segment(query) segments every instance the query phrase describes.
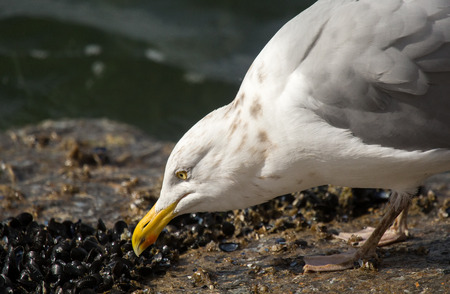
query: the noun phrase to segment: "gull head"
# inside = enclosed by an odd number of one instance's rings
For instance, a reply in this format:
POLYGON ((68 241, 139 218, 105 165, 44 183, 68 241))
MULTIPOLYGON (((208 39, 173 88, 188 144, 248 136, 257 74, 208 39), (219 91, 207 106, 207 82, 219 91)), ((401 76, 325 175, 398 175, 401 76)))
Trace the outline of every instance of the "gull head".
POLYGON ((159 234, 172 218, 178 215, 195 212, 222 211, 246 207, 265 201, 264 196, 270 194, 259 182, 261 178, 261 169, 266 158, 267 146, 261 141, 263 134, 253 132, 248 125, 240 124, 239 111, 235 111, 234 103, 211 112, 188 131, 175 146, 167 162, 160 197, 154 206, 137 225, 132 238, 133 247, 137 256, 150 245, 155 242, 159 234))

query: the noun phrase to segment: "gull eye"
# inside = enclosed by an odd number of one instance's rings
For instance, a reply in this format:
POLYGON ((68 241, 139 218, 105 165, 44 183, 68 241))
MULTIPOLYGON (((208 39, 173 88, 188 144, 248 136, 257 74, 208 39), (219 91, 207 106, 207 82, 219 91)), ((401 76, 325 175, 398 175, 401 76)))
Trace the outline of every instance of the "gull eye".
POLYGON ((187 180, 188 176, 187 172, 185 171, 177 171, 176 174, 177 177, 182 180, 187 180))

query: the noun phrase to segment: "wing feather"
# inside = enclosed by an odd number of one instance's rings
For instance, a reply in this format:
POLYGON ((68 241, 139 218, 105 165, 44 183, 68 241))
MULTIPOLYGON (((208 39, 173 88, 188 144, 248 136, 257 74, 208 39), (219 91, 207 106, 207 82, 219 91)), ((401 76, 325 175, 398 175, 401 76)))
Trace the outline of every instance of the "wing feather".
MULTIPOLYGON (((310 105, 313 111, 334 126, 347 129, 367 143, 406 149, 417 149, 450 148, 450 0, 425 0, 407 1, 393 0, 329 1, 323 0, 317 2, 310 11, 306 11, 307 17, 299 16, 280 31, 289 31, 295 26, 300 34, 307 31, 298 41, 303 47, 297 47, 302 57, 293 73, 306 77, 311 95, 316 101, 310 105), (314 40, 313 46, 308 47, 308 40, 314 40), (310 32, 319 32, 320 25, 320 36, 310 32), (300 48, 309 48, 306 52, 300 48)), ((296 80, 290 79, 285 88, 295 87, 296 80)), ((287 41, 291 47, 297 43, 291 39, 287 41)), ((273 40, 282 41, 279 37, 275 36, 273 40)), ((292 48, 284 53, 292 54, 292 48)), ((286 59, 293 61, 295 57, 286 59)))

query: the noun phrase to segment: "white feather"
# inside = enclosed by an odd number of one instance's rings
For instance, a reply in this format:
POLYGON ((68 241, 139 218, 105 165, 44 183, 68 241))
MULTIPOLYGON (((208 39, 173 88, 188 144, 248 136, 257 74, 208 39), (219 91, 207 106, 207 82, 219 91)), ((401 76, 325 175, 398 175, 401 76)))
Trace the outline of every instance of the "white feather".
POLYGON ((389 0, 333 1, 321 0, 286 24, 272 39, 262 51, 249 70, 235 99, 232 103, 209 114, 190 129, 176 145, 167 163, 161 196, 156 205, 158 211, 179 200, 176 213, 226 210, 245 207, 263 202, 279 195, 325 184, 367 188, 390 188, 403 195, 410 193, 430 175, 450 170, 450 67, 449 32, 450 28, 449 1, 411 1, 389 0), (174 173, 180 170, 187 170, 189 175, 188 180, 179 180, 174 173))

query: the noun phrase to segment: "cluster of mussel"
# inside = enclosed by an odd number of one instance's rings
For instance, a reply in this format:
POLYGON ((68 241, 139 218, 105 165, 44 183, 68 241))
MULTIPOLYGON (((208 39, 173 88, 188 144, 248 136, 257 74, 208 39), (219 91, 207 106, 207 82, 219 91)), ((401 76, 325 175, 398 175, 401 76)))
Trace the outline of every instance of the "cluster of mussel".
POLYGON ((233 235, 234 227, 230 222, 222 222, 221 214, 193 214, 179 217, 165 230, 157 243, 138 257, 134 254, 130 240, 131 234, 134 229, 123 221, 116 222, 112 228, 107 228, 100 218, 95 228, 80 221, 76 222, 67 221, 59 222, 52 219, 46 225, 38 224, 29 213, 23 213, 15 217, 8 218, 0 223, 0 293, 87 293, 108 292, 123 293, 145 288, 141 283, 145 279, 164 274, 177 260, 180 252, 206 245, 209 241, 233 235))
POLYGON ((0 293, 85 293, 106 292, 114 289, 120 292, 126 292, 139 288, 138 278, 143 274, 156 272, 162 270, 170 263, 168 258, 160 254, 160 258, 151 258, 150 251, 138 258, 134 255, 130 241, 130 234, 128 226, 124 221, 118 221, 112 229, 107 229, 103 221, 99 220, 96 228, 80 222, 65 221, 61 223, 51 219, 47 226, 38 224, 29 213, 23 213, 15 217, 9 218, 0 223, 0 293))
POLYGON ((0 293, 65 293, 128 292, 144 288, 142 281, 165 273, 177 260, 180 253, 206 245, 211 242, 219 243, 218 249, 225 251, 235 251, 238 245, 225 241, 231 237, 237 238, 247 236, 255 232, 279 232, 289 228, 303 228, 311 226, 311 221, 304 218, 300 208, 310 205, 317 206, 320 211, 325 206, 335 210, 338 200, 336 195, 331 195, 324 190, 295 196, 287 195, 279 197, 270 202, 242 210, 219 213, 203 213, 180 216, 174 219, 161 234, 156 243, 138 257, 134 254, 130 240, 134 227, 128 225, 123 221, 116 222, 112 228, 107 228, 101 218, 94 227, 80 221, 76 222, 69 221, 59 222, 52 219, 45 225, 37 223, 29 212, 3 220, 0 224, 0 293))

